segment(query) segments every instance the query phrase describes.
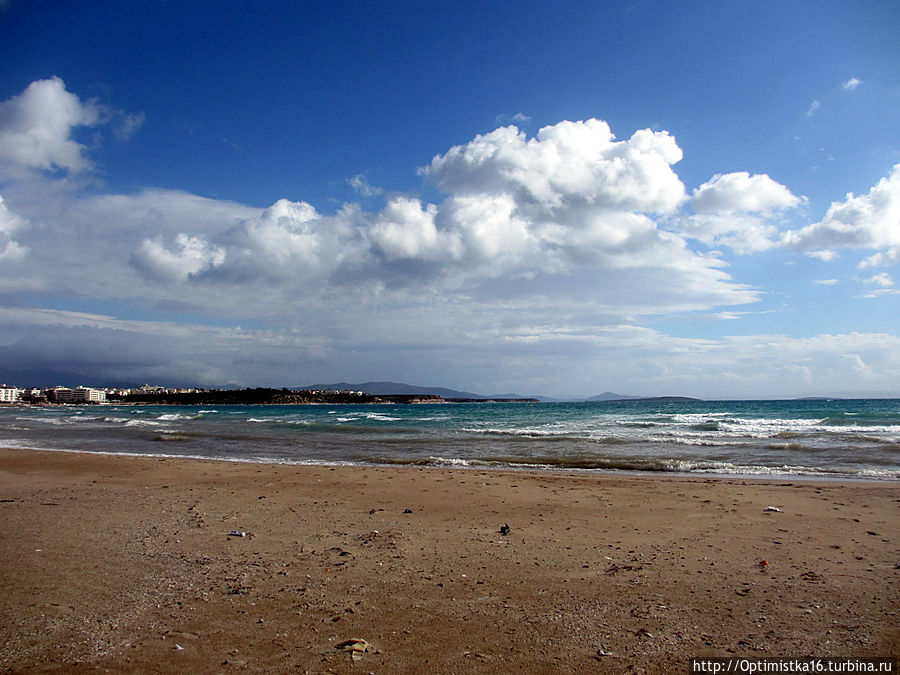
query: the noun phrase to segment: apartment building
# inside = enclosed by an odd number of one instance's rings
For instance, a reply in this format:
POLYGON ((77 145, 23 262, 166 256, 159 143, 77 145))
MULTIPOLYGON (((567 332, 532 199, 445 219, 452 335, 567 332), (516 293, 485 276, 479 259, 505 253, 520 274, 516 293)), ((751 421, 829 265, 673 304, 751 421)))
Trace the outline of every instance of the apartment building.
POLYGON ((0 403, 13 403, 18 401, 20 397, 20 390, 16 388, 5 385, 0 385, 0 403))
POLYGON ((106 401, 106 391, 102 390, 84 387, 78 387, 73 390, 73 402, 88 402, 97 403, 106 401))

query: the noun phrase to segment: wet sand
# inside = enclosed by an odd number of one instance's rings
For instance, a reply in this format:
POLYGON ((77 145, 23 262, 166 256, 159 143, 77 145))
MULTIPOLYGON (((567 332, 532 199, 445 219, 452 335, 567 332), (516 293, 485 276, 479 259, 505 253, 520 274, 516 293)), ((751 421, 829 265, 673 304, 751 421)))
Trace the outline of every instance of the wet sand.
POLYGON ((893 483, 773 481, 405 468, 306 467, 8 450, 0 450, 0 668, 17 672, 51 671, 432 673, 469 672, 685 672, 691 656, 899 656, 900 645, 900 485, 893 483), (354 638, 357 651, 337 646, 354 638))

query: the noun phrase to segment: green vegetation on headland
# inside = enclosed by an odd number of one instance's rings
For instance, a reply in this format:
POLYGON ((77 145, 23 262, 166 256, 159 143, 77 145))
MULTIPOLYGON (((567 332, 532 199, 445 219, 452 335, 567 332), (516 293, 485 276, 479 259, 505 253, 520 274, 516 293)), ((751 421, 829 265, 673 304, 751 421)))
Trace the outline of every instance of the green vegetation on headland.
POLYGON ((133 393, 119 397, 110 397, 111 402, 154 404, 187 405, 246 405, 251 404, 270 405, 335 404, 359 404, 382 403, 407 404, 422 403, 467 402, 536 402, 537 399, 503 399, 445 398, 436 394, 382 394, 376 395, 354 391, 300 390, 261 388, 248 388, 233 390, 214 390, 170 393, 162 392, 133 393))

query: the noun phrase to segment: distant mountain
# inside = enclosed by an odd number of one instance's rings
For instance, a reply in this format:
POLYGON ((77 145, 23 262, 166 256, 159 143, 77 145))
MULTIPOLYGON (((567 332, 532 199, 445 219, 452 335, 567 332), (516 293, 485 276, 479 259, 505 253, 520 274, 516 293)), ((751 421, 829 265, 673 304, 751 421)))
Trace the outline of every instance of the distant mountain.
POLYGON ((16 370, 5 368, 0 368, 0 384, 6 384, 22 388, 30 387, 47 388, 55 386, 74 387, 81 386, 103 388, 107 387, 120 388, 135 388, 141 386, 141 383, 111 380, 77 373, 47 369, 32 369, 16 370))
POLYGON ((482 395, 470 392, 460 391, 442 387, 426 387, 392 382, 383 381, 379 382, 353 383, 342 382, 327 384, 315 384, 299 387, 299 389, 311 390, 360 391, 374 395, 430 394, 435 394, 447 398, 470 398, 474 399, 489 398, 482 395))
POLYGON ((658 401, 662 402, 669 401, 675 402, 682 401, 697 401, 702 400, 697 398, 677 396, 641 396, 623 395, 612 392, 603 392, 605 393, 585 399, 587 401, 615 401, 638 400, 658 401))
POLYGON ((601 394, 585 399, 588 401, 603 401, 626 400, 630 400, 646 398, 647 397, 639 396, 623 395, 608 391, 601 394))
POLYGON ((522 395, 514 393, 508 393, 506 394, 493 394, 484 398, 495 399, 536 399, 543 402, 556 402, 560 400, 549 397, 537 395, 522 395))

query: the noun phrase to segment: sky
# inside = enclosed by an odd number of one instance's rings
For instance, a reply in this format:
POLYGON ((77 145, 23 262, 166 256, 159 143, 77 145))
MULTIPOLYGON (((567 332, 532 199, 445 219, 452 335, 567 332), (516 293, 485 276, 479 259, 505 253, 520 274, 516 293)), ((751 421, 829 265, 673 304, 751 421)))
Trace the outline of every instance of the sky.
POLYGON ((585 397, 603 392, 712 398, 778 398, 819 395, 900 395, 900 2, 887 1, 679 2, 366 2, 106 1, 0 0, 0 371, 47 369, 112 380, 179 386, 300 386, 320 382, 389 380, 482 393, 585 397))

